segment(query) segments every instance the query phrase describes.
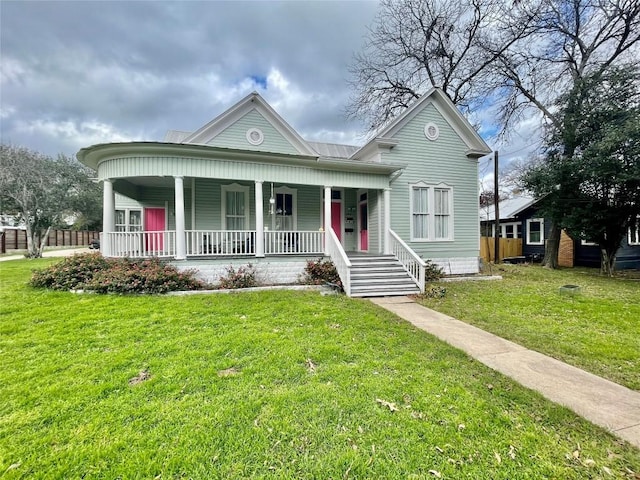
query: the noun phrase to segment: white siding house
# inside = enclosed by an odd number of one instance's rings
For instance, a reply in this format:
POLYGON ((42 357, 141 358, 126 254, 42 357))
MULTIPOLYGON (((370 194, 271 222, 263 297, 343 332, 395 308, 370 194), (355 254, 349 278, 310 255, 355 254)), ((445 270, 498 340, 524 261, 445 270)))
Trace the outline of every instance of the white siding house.
POLYGON ((424 288, 424 260, 430 259, 452 274, 477 273, 479 253, 477 159, 491 151, 441 90, 433 89, 362 147, 307 142, 256 93, 252 93, 195 132, 170 131, 163 142, 104 143, 82 149, 78 154, 79 161, 95 169, 104 185, 104 227, 102 249, 104 256, 159 256, 200 271, 202 277, 214 282, 229 264, 253 263, 266 283, 286 283, 296 281, 307 260, 324 256, 334 260, 348 295, 359 296, 416 293, 424 288))

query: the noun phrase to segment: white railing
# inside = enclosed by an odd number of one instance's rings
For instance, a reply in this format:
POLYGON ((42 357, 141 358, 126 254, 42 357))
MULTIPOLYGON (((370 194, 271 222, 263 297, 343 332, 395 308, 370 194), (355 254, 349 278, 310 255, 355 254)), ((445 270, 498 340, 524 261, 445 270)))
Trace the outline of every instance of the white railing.
POLYGON ((255 255, 256 250, 255 245, 256 236, 255 231, 247 230, 189 230, 185 232, 186 234, 186 252, 187 256, 214 256, 237 255, 255 255))
POLYGON ((389 230, 391 242, 391 251, 396 258, 400 261, 404 268, 417 285, 422 293, 424 293, 425 287, 425 270, 426 264, 423 259, 418 256, 393 230, 389 230))
POLYGON ((323 254, 323 244, 324 232, 320 231, 265 231, 265 254, 299 254, 303 255, 310 254, 323 254))
POLYGON ((334 264, 343 284, 343 289, 346 295, 350 296, 351 293, 350 288, 350 279, 351 267, 352 265, 333 229, 330 227, 328 231, 326 250, 334 264))
POLYGON ((107 246, 106 253, 112 257, 174 257, 176 253, 175 231, 154 231, 150 232, 106 232, 102 234, 102 240, 107 246))

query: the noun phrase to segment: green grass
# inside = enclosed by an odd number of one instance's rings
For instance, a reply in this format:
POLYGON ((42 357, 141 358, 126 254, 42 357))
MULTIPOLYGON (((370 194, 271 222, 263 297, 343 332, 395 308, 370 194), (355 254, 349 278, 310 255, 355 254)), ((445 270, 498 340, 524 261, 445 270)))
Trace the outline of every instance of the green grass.
POLYGON ((640 390, 640 280, 629 278, 614 278, 602 277, 593 269, 563 269, 554 271, 537 266, 521 266, 501 265, 493 272, 503 275, 503 281, 444 283, 447 293, 443 299, 422 299, 424 305, 511 340, 524 346, 566 362, 636 390, 640 390), (581 293, 574 297, 558 294, 559 287, 569 284, 581 286, 581 293))
POLYGON ((307 292, 272 292, 180 297, 75 295, 70 293, 33 290, 26 286, 30 268, 50 264, 50 260, 0 262, 0 475, 4 478, 148 478, 421 479, 443 478, 454 479, 560 479, 633 478, 631 471, 640 471, 640 452, 559 406, 554 405, 369 302, 307 292), (145 369, 151 378, 134 385, 128 382, 145 369), (397 412, 377 400, 393 403, 397 412))

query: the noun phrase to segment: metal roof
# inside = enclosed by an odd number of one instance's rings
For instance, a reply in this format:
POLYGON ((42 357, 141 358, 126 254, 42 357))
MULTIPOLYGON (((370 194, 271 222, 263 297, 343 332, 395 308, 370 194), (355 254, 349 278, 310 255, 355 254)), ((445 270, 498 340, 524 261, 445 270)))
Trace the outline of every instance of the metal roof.
POLYGON ((345 159, 350 157, 353 153, 359 149, 359 147, 350 145, 316 142, 311 142, 307 141, 308 145, 316 151, 319 155, 324 157, 343 158, 345 159))
MULTIPOLYGON (((524 195, 520 195, 499 202, 499 211, 500 219, 503 220, 513 218, 517 214, 535 203, 536 199, 532 197, 524 195)), ((480 219, 483 221, 491 221, 495 220, 495 209, 493 205, 489 206, 490 207, 480 209, 480 219)))
POLYGON ((163 142, 174 143, 182 143, 186 138, 192 134, 192 132, 188 132, 175 130, 169 130, 165 135, 163 142))

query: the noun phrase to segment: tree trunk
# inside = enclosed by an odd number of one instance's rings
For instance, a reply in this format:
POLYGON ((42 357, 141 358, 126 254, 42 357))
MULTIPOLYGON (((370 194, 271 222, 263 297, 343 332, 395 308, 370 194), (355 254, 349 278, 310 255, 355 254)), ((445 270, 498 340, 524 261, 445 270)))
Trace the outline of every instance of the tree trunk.
POLYGON ((616 252, 608 252, 606 248, 601 248, 601 274, 606 275, 610 277, 613 277, 615 270, 615 266, 616 252))
POLYGON ((44 235, 40 237, 39 241, 38 252, 38 258, 42 257, 44 248, 48 242, 48 240, 49 234, 51 230, 51 226, 49 226, 46 231, 44 235))
POLYGON ((551 228, 550 235, 546 243, 545 248, 545 254, 542 262, 542 266, 549 268, 554 269, 558 268, 558 256, 561 234, 561 229, 559 225, 555 222, 553 222, 551 228))
POLYGON ((39 257, 38 253, 39 249, 36 245, 35 238, 35 232, 32 225, 27 220, 26 225, 27 254, 26 252, 25 257, 30 258, 37 258, 39 257))

